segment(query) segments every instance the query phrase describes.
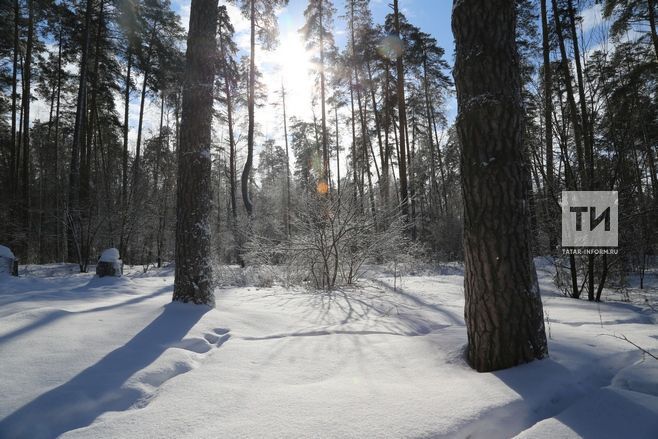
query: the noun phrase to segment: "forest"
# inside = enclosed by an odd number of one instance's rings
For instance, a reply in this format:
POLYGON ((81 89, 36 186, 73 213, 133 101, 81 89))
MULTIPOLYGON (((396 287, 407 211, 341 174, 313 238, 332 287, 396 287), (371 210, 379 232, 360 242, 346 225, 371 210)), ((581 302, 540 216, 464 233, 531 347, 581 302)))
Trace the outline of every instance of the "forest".
MULTIPOLYGON (((0 390, 17 397, 0 412, 0 437, 148 437, 173 408, 139 412, 140 422, 126 424, 121 416, 133 410, 169 403, 187 392, 200 393, 208 413, 217 394, 229 394, 219 426, 190 432, 172 421, 170 437, 293 437, 435 437, 653 437, 658 411, 655 323, 658 315, 658 38, 656 0, 204 0, 3 0, 0 9, 0 263, 11 261, 14 277, 0 277, 0 354, 15 358, 10 379, 0 381, 0 390), (73 359, 79 374, 69 378, 61 365, 19 377, 20 366, 42 349, 20 348, 17 341, 56 328, 57 341, 72 339, 57 355, 85 352, 74 328, 87 327, 87 314, 112 320, 120 336, 104 349, 92 348, 96 361, 73 359), (615 245, 572 246, 566 218, 577 212, 577 227, 615 229, 615 245), (569 206, 575 194, 615 194, 614 212, 569 206), (403 410, 438 397, 464 402, 456 414, 403 410), (240 372, 252 366, 270 380, 272 399, 265 399, 240 372), (225 376, 233 377, 207 388, 177 385, 184 376, 225 376), (347 423, 330 428, 320 420, 323 398, 347 423), (273 413, 244 427, 234 407, 273 413), (583 420, 584 406, 598 400, 611 402, 592 419, 583 420), (477 382, 492 394, 476 403, 467 389, 477 382), (450 39, 427 16, 451 17, 450 39), (58 407, 73 391, 92 402, 58 407), (297 401, 308 398, 310 416, 299 421, 297 401), (39 379, 52 375, 59 386, 45 390, 39 379), (451 373, 459 384, 434 395, 431 388, 450 384, 451 373), (34 398, 20 399, 20 385, 34 388, 34 398), (123 329, 114 308, 130 310, 123 329), (621 426, 630 412, 636 415, 632 430, 621 426), (418 377, 405 376, 410 361, 417 365, 418 377), (301 431, 276 419, 281 412, 286 422, 302 422, 301 431), (234 350, 236 359, 226 363, 221 354, 234 350), (269 346, 257 354, 249 343, 269 346), (45 416, 44 430, 34 429, 45 416)), ((107 340, 94 328, 92 340, 107 340)))
MULTIPOLYGON (((277 247, 294 241, 303 246, 308 216, 314 209, 307 196, 323 190, 357 205, 363 226, 375 234, 386 231, 399 215, 407 222, 405 237, 416 244, 413 256, 437 261, 462 260, 462 202, 460 182, 459 140, 446 108, 454 97, 451 63, 434 37, 417 27, 398 10, 391 10, 382 23, 374 23, 367 1, 347 1, 339 12, 330 1, 309 2, 300 36, 313 58, 312 118, 286 117, 286 79, 282 78, 280 89, 266 90, 255 67, 256 46, 265 50, 277 45, 276 9, 284 6, 285 0, 242 1, 234 4, 251 24, 249 51, 239 50, 227 6, 219 7, 214 59, 217 73, 213 92, 211 200, 212 253, 219 263, 249 264, 251 250, 266 245, 283 259, 277 247), (266 137, 259 132, 259 114, 276 111, 281 135, 266 137), (334 20, 345 22, 346 46, 335 46, 334 20), (269 93, 280 101, 279 108, 264 108, 269 93)), ((0 141, 2 239, 24 263, 77 262, 83 272, 105 247, 118 247, 125 263, 158 265, 174 259, 177 155, 180 134, 185 28, 167 0, 3 1, 0 141), (145 131, 144 112, 157 111, 158 124, 145 131), (36 120, 32 109, 36 101, 46 108, 36 120)), ((570 258, 566 269, 588 282, 565 283, 572 296, 599 296, 607 277, 645 268, 648 257, 655 254, 658 182, 656 167, 657 122, 655 101, 657 36, 653 1, 606 1, 601 9, 610 26, 584 30, 580 13, 594 2, 568 0, 518 1, 516 37, 519 49, 529 173, 533 255, 557 254, 559 241, 559 195, 562 190, 618 190, 621 196, 621 251, 618 257, 570 258)))

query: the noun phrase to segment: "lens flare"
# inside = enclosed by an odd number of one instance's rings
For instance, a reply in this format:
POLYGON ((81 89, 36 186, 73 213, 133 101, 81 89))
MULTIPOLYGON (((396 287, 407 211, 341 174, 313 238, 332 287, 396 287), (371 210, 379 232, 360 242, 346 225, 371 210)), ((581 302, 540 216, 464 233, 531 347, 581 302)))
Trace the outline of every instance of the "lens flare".
POLYGON ((395 60, 403 54, 404 50, 403 43, 398 37, 393 35, 389 35, 381 40, 377 48, 380 55, 390 60, 395 60))
POLYGON ((324 181, 319 181, 317 185, 317 192, 320 194, 324 194, 328 193, 328 184, 324 181))

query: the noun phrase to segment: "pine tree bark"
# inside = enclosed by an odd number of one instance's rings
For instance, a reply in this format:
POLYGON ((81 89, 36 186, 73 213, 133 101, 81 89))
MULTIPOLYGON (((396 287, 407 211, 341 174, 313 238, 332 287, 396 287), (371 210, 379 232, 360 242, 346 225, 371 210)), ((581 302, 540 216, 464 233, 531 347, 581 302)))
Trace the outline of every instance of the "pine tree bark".
POLYGON ((23 139, 22 146, 23 150, 22 159, 22 180, 21 203, 21 224, 23 232, 23 236, 20 248, 26 261, 29 255, 30 217, 30 204, 31 200, 30 187, 30 118, 31 85, 32 67, 32 54, 34 43, 34 0, 28 0, 28 29, 25 58, 22 75, 22 80, 24 88, 22 108, 23 108, 23 139))
POLYGON ((213 99, 213 88, 216 59, 217 0, 192 0, 187 44, 185 78, 183 88, 181 139, 178 151, 178 171, 175 286, 172 300, 214 306, 214 298, 212 284, 212 270, 210 259, 211 240, 210 233, 210 218, 212 206, 211 188, 211 130, 213 99))
MULTIPOLYGON (((59 134, 61 102, 62 74, 62 49, 63 25, 60 21, 58 57, 57 70, 57 85, 55 119, 54 136, 54 174, 56 187, 59 188, 60 180, 60 169, 59 160, 60 156, 59 147, 59 134)), ((58 262, 62 261, 61 245, 60 241, 62 234, 61 208, 62 194, 58 188, 55 198, 56 213, 54 220, 56 225, 55 236, 55 261, 58 262)))
MULTIPOLYGON (((547 188, 546 194, 547 200, 549 200, 555 196, 554 175, 553 142, 553 132, 552 115, 553 111, 552 84, 552 72, 550 60, 550 39, 548 21, 547 0, 541 0, 540 4, 541 14, 542 36, 543 70, 544 106, 545 148, 546 160, 546 179, 545 184, 547 188)), ((555 218, 553 205, 548 201, 547 206, 549 225, 549 248, 552 253, 557 245, 557 234, 553 219, 555 218)))
POLYGON ((235 148, 235 142, 233 122, 233 102, 232 97, 231 82, 229 78, 229 70, 225 61, 227 58, 226 49, 224 46, 224 39, 222 34, 224 30, 220 27, 218 30, 219 34, 220 48, 220 56, 223 68, 224 89, 227 111, 227 124, 229 140, 229 186, 231 206, 232 222, 232 227, 235 228, 237 221, 236 181, 235 148))
MULTIPOLYGON (((337 175, 336 179, 337 183, 337 191, 339 198, 341 193, 340 180, 341 176, 340 169, 340 155, 339 134, 338 111, 338 107, 336 106, 334 107, 335 117, 335 143, 336 159, 337 175)), ((286 148, 287 146, 287 138, 286 140, 286 148)), ((287 152, 286 155, 287 158, 287 152)))
POLYGON ((647 0, 648 4, 648 14, 650 27, 650 31, 654 48, 655 55, 658 61, 658 33, 656 29, 655 1, 656 0, 647 0))
MULTIPOLYGON (((406 161, 405 138, 406 116, 406 109, 404 83, 404 67, 402 53, 396 58, 397 82, 397 94, 399 117, 399 174, 400 200, 402 215, 406 221, 408 218, 408 197, 407 176, 406 161)), ((394 21, 396 36, 400 39, 400 28, 399 19, 398 0, 394 0, 393 6, 394 8, 394 21)))
POLYGON ((138 120, 137 135, 135 151, 135 155, 131 193, 139 192, 139 180, 141 176, 141 144, 143 128, 143 122, 147 85, 151 71, 151 61, 153 54, 154 46, 156 42, 158 21, 155 21, 150 34, 143 75, 144 76, 142 86, 140 101, 140 108, 138 120))
POLYGON ((250 5, 250 62, 248 92, 248 122, 247 145, 247 156, 241 178, 241 186, 243 202, 247 213, 250 218, 253 214, 253 206, 249 191, 250 176, 253 164, 254 133, 255 125, 255 80, 256 76, 255 71, 255 51, 256 29, 256 19, 255 0, 251 0, 250 5))
POLYGON ((326 189, 328 194, 330 185, 329 178, 329 154, 326 115, 325 81, 325 61, 324 38, 323 15, 323 1, 319 0, 319 35, 320 57, 320 78, 321 100, 321 112, 323 160, 322 177, 326 189))
MULTIPOLYGON (((569 108, 570 117, 574 127, 574 139, 576 146, 576 153, 578 169, 578 173, 581 178, 585 175, 585 163, 583 146, 584 128, 581 124, 575 100, 575 96, 572 83, 572 78, 564 38, 560 16, 560 11, 558 7, 557 0, 552 0, 552 4, 554 21, 561 58, 560 65, 564 75, 564 80, 569 108)), ((576 189, 578 185, 577 179, 573 178, 573 188, 576 189)))
POLYGON ((130 92, 132 60, 132 51, 129 46, 127 54, 127 71, 125 80, 124 99, 124 114, 123 137, 122 169, 122 211, 126 208, 128 201, 127 202, 128 195, 127 191, 128 185, 128 159, 129 155, 128 144, 129 124, 130 92))
POLYGON ((528 168, 524 146, 524 118, 518 57, 515 38, 515 0, 460 0, 453 6, 452 27, 456 42, 456 62, 454 72, 459 110, 457 129, 462 148, 462 179, 464 203, 465 303, 465 317, 468 335, 468 359, 472 367, 482 372, 503 369, 544 357, 548 354, 541 299, 530 249, 528 168))
POLYGON ((356 116, 354 104, 354 91, 355 85, 352 81, 352 77, 350 75, 350 95, 351 117, 352 141, 351 149, 353 189, 353 199, 356 204, 360 192, 361 197, 363 197, 362 187, 359 183, 358 179, 357 170, 358 162, 356 144, 356 124, 355 120, 356 116))
POLYGON ((16 131, 17 99, 18 96, 17 91, 18 78, 17 80, 19 45, 19 29, 20 11, 19 0, 14 0, 14 43, 13 52, 12 75, 11 120, 11 156, 10 177, 9 179, 12 202, 15 203, 16 199, 16 189, 18 174, 17 170, 19 153, 17 144, 16 131))
POLYGON ((86 109, 87 77, 87 65, 92 9, 92 0, 85 0, 85 28, 80 66, 79 81, 73 139, 71 149, 71 158, 69 175, 68 228, 68 260, 76 260, 79 264, 82 273, 87 263, 82 260, 81 245, 82 238, 81 233, 80 190, 80 151, 84 146, 81 141, 86 109))
POLYGON ((281 89, 283 116, 284 137, 285 143, 286 167, 286 208, 285 221, 287 238, 290 239, 291 233, 291 174, 289 160, 289 147, 287 127, 286 99, 285 101, 286 93, 282 82, 281 89))

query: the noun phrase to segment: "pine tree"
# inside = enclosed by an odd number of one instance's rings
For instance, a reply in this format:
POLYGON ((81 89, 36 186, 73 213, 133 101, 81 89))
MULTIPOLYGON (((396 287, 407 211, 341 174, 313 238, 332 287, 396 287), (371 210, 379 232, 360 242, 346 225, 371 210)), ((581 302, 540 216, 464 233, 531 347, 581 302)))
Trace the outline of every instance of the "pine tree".
MULTIPOLYGON (((397 85, 397 94, 399 121, 399 167, 400 195, 402 215, 406 219, 409 213, 408 208, 409 201, 408 196, 407 172, 406 149, 407 140, 406 125, 407 124, 404 79, 404 66, 402 53, 398 53, 396 59, 397 85)), ((401 35, 400 16, 398 5, 398 0, 394 0, 394 11, 393 15, 395 35, 399 40, 401 35)))
POLYGON ((267 50, 273 47, 277 41, 278 31, 275 12, 277 8, 287 5, 288 0, 240 0, 242 14, 250 21, 250 43, 248 93, 248 122, 247 145, 247 156, 241 178, 241 185, 243 202, 248 215, 253 216, 253 204, 250 197, 249 185, 253 162, 255 125, 256 81, 255 50, 257 37, 263 48, 267 50))
POLYGON ((217 38, 219 51, 218 70, 221 74, 219 77, 221 80, 220 88, 223 92, 219 100, 225 107, 226 111, 224 119, 227 125, 228 133, 229 165, 229 185, 231 212, 235 223, 237 218, 236 183, 236 150, 234 128, 234 109, 239 77, 239 67, 236 60, 238 50, 234 38, 234 28, 230 20, 226 6, 222 5, 218 11, 218 33, 217 38))
POLYGON ((321 136, 322 146, 322 176, 319 191, 323 193, 329 190, 329 143, 327 128, 326 93, 326 79, 327 63, 333 58, 336 51, 332 32, 334 8, 331 0, 310 0, 304 14, 307 21, 300 31, 307 42, 307 49, 319 53, 318 58, 314 60, 317 66, 320 85, 321 122, 322 128, 321 136))
POLYGON ((527 160, 525 156, 519 63, 515 38, 515 0, 470 0, 456 3, 453 10, 452 25, 456 43, 455 78, 459 108, 457 126, 462 149, 462 172, 464 207, 465 297, 465 317, 468 335, 468 358, 471 366, 480 371, 490 371, 510 367, 544 357, 548 354, 541 300, 529 243, 528 178, 527 160))
POLYGON ((658 61, 658 33, 656 21, 656 0, 604 0, 604 4, 603 13, 604 17, 614 19, 611 30, 614 38, 620 38, 631 28, 639 28, 638 23, 646 22, 649 28, 649 32, 644 34, 642 38, 644 40, 649 37, 654 50, 654 56, 658 61))
POLYGON ((187 42, 186 65, 184 79, 181 130, 181 140, 178 151, 178 171, 175 286, 173 300, 214 306, 214 298, 212 285, 212 270, 210 258, 210 219, 212 199, 210 192, 211 176, 211 156, 210 151, 213 96, 213 86, 216 63, 217 0, 193 0, 191 7, 189 33, 187 42))

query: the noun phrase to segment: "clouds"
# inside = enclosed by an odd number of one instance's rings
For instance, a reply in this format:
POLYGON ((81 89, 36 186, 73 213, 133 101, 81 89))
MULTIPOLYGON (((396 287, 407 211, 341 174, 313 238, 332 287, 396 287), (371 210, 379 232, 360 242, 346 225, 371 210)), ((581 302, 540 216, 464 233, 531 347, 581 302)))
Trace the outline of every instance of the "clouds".
POLYGON ((587 33, 593 30, 597 27, 603 24, 604 20, 602 14, 602 5, 598 4, 594 4, 589 7, 581 11, 580 15, 582 18, 582 22, 581 24, 583 33, 587 33))

